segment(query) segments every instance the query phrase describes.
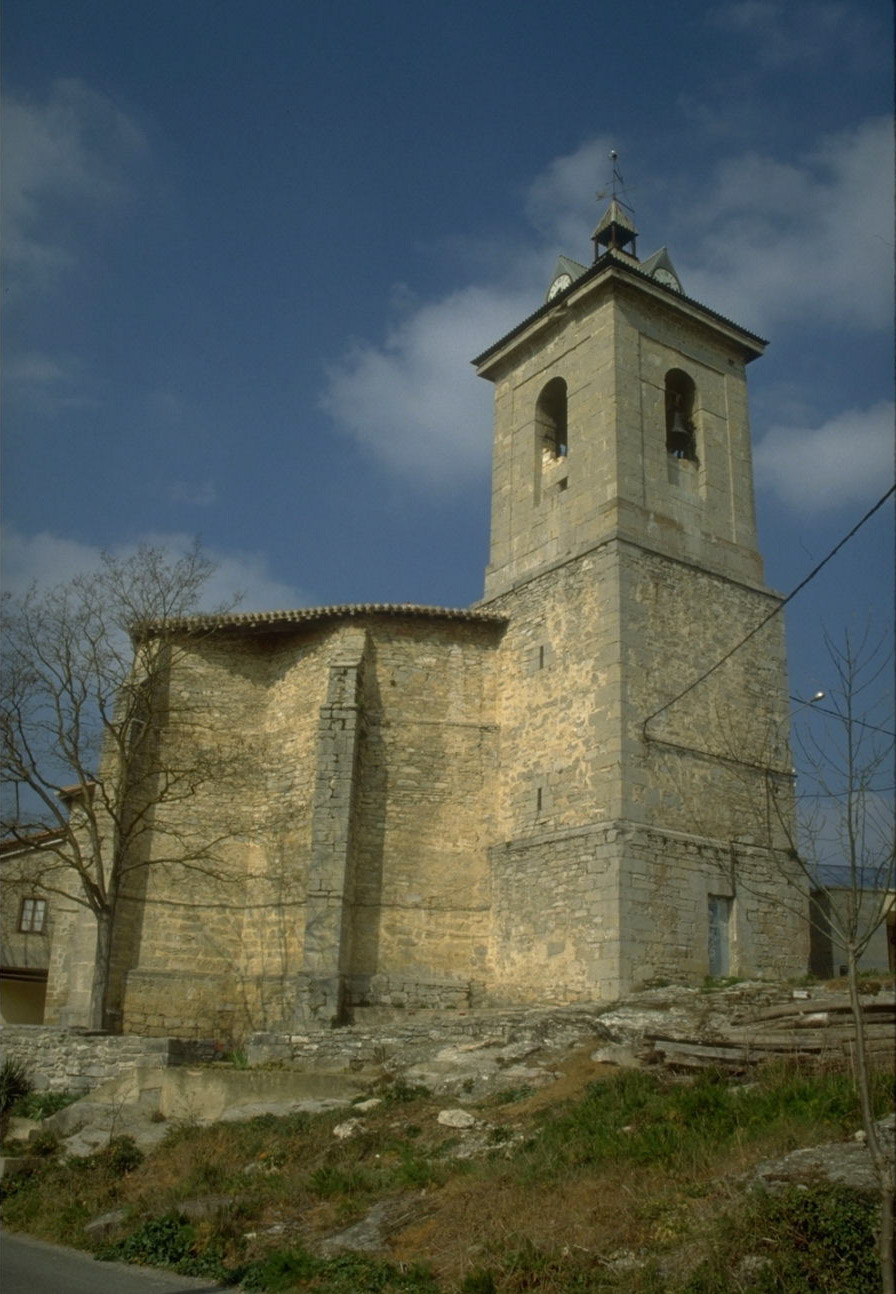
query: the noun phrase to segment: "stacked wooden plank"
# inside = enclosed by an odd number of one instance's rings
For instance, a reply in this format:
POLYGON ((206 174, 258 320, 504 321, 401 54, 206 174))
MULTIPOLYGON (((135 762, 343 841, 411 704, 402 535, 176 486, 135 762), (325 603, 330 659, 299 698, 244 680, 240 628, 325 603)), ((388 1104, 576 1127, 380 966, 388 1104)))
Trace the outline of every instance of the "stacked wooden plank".
MULTIPOLYGON (((700 1030, 690 1037, 679 1030, 656 1031, 645 1034, 649 1060, 662 1063, 674 1070, 720 1068, 733 1073, 746 1073, 757 1064, 791 1058, 820 1065, 850 1065, 856 1044, 856 1030, 848 994, 823 994, 816 998, 794 998, 733 1015, 728 1023, 700 1030)), ((867 1052, 876 1068, 893 1069, 896 1046, 896 998, 892 992, 861 996, 861 1003, 867 1052)))

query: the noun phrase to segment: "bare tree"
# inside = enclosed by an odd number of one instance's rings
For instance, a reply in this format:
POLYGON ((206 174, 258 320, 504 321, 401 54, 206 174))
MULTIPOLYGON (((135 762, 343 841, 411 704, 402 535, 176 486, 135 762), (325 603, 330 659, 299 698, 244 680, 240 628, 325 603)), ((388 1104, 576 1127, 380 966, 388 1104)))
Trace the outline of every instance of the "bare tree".
POLYGON ((862 956, 892 917, 896 884, 896 828, 894 820, 894 734, 891 655, 885 641, 873 639, 867 631, 859 636, 847 633, 840 642, 824 637, 833 683, 796 713, 792 746, 797 767, 798 814, 791 813, 791 788, 769 767, 766 779, 766 823, 770 838, 786 835, 787 879, 805 912, 807 903, 815 935, 835 942, 845 959, 846 977, 855 1032, 855 1074, 865 1135, 881 1194, 880 1260, 883 1292, 894 1294, 894 1165, 881 1140, 874 1116, 872 1096, 872 1057, 859 990, 862 956))
POLYGON ((115 1021, 110 982, 117 912, 139 869, 162 865, 215 872, 218 841, 202 838, 190 825, 190 814, 178 811, 212 778, 220 776, 222 758, 213 741, 203 737, 205 717, 179 701, 177 713, 171 711, 167 684, 180 647, 168 624, 192 612, 214 568, 196 544, 179 558, 146 546, 124 560, 105 555, 99 569, 47 590, 34 586, 21 597, 4 599, 2 627, 5 645, 0 730, 6 797, 2 823, 5 840, 42 843, 29 857, 30 881, 42 891, 61 895, 90 910, 96 921, 96 945, 88 1027, 107 1028, 115 1021), (178 729, 188 740, 171 741, 178 729), (174 812, 158 813, 162 805, 174 806, 174 812))

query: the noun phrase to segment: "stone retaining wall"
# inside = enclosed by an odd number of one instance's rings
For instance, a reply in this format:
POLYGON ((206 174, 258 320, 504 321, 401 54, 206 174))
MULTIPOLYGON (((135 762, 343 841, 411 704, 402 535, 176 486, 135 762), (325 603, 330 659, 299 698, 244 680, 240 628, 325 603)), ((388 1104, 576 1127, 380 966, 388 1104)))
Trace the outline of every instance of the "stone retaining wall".
POLYGON ((380 1008, 356 1011, 356 1024, 340 1029, 289 1034, 258 1033, 247 1041, 246 1052, 250 1066, 273 1064, 304 1071, 358 1071, 368 1069, 389 1070, 393 1064, 400 1069, 438 1048, 487 1042, 496 1045, 523 1040, 539 1040, 569 1031, 571 1037, 597 1028, 598 1015, 609 1008, 605 1005, 588 1004, 548 1010, 524 1007, 505 1010, 497 1009, 447 1015, 442 1012, 416 1012, 412 1019, 396 1019, 402 1013, 380 1008))
POLYGON ((2 1029, 3 1058, 16 1061, 24 1067, 36 1090, 88 1092, 106 1081, 132 1072, 137 1067, 160 1068, 215 1058, 212 1044, 191 1044, 169 1038, 148 1038, 131 1035, 90 1034, 53 1026, 6 1024, 2 1029))

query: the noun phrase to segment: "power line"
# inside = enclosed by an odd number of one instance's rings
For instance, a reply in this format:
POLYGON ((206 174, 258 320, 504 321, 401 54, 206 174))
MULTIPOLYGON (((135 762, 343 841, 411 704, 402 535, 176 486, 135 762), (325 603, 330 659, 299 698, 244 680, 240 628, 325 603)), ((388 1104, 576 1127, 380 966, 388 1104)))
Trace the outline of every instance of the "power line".
POLYGON ((731 657, 789 604, 801 590, 807 586, 858 531, 883 505, 896 491, 895 483, 809 573, 784 599, 748 633, 714 664, 684 689, 647 717, 643 722, 642 731, 645 740, 649 740, 647 729, 649 723, 695 689, 731 657))
POLYGON ((797 793, 795 799, 837 799, 852 795, 856 797, 867 794, 884 794, 896 790, 896 785, 878 787, 864 787, 854 790, 797 793))
POLYGON ((834 709, 823 707, 812 701, 803 701, 799 698, 791 695, 790 700, 808 706, 811 712, 817 712, 836 718, 846 725, 858 725, 881 733, 890 737, 896 738, 896 733, 860 719, 849 719, 834 709))

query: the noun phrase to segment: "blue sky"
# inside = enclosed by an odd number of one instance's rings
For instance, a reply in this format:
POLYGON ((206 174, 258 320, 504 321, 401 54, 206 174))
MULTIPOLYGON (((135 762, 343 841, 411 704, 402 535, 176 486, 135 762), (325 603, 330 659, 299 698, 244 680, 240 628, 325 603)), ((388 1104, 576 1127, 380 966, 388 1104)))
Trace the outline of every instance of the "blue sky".
MULTIPOLYGON (((772 341, 749 371, 760 521, 769 584, 787 592, 893 482, 893 187, 891 11, 885 0, 629 3, 624 13, 591 4, 320 0, 152 0, 6 0, 4 62, 5 551, 8 583, 60 578, 95 559, 96 550, 198 535, 221 565, 214 595, 244 589, 243 608, 375 600, 464 605, 480 597, 487 544, 492 388, 474 376, 468 360, 541 303, 558 252, 586 261, 614 146, 646 254, 666 243, 688 293, 772 341)), ((819 628, 892 619, 893 512, 880 512, 794 603, 789 616, 793 691, 806 696, 826 683, 819 628)))

